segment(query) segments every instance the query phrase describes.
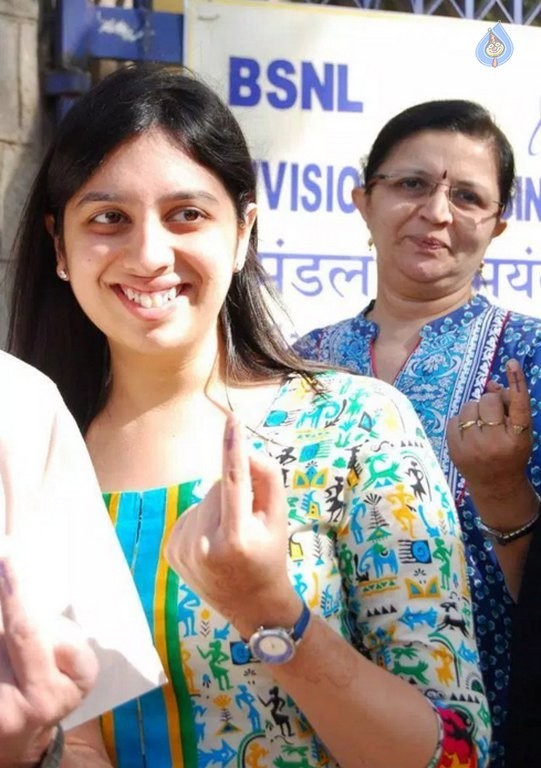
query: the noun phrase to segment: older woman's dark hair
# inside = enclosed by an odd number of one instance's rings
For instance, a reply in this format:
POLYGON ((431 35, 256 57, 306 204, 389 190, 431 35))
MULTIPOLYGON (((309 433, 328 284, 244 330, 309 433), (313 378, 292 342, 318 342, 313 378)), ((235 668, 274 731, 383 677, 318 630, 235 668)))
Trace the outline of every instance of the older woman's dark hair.
POLYGON ((492 141, 498 166, 499 198, 503 208, 510 202, 515 176, 515 168, 513 150, 506 136, 496 124, 487 110, 477 103, 464 100, 437 100, 418 104, 407 109, 390 119, 379 133, 371 149, 364 168, 364 185, 368 188, 371 180, 382 164, 396 146, 405 139, 426 130, 458 133, 488 141, 492 141))
MULTIPOLYGON (((227 106, 203 83, 176 68, 147 64, 122 68, 103 80, 75 104, 61 123, 35 181, 16 239, 8 350, 52 377, 83 432, 105 402, 110 374, 109 352, 105 336, 91 323, 80 308, 69 285, 57 278, 54 243, 46 228, 46 217, 52 218, 55 234, 62 240, 65 205, 120 144, 154 127, 164 131, 188 156, 218 176, 234 203, 239 221, 243 221, 247 204, 255 200, 256 181, 252 163, 241 129, 227 106)), ((257 258, 257 231, 254 225, 244 268, 234 276, 220 317, 226 344, 228 372, 231 381, 262 378, 271 374, 297 372, 304 376, 319 368, 301 360, 289 348, 271 316, 264 290, 276 297, 257 258)))

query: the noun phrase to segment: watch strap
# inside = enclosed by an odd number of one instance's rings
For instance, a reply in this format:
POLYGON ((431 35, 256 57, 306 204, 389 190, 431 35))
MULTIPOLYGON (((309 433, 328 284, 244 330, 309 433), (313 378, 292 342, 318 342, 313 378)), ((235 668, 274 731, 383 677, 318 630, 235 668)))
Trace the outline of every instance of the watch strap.
POLYGON ((311 614, 309 609, 306 603, 302 600, 302 610, 300 615, 297 621, 291 630, 291 637, 294 642, 297 643, 301 640, 308 626, 310 620, 311 614))

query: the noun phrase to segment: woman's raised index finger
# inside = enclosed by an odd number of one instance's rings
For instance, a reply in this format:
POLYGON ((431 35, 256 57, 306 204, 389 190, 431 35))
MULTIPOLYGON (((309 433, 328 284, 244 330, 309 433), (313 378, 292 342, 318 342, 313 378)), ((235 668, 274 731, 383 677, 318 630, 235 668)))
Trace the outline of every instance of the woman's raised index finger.
POLYGON ((508 406, 508 412, 511 427, 516 427, 523 426, 529 429, 531 425, 531 415, 530 396, 527 383, 522 368, 516 359, 510 359, 506 365, 506 371, 509 385, 508 392, 509 401, 508 406))
POLYGON ((224 432, 223 453, 223 464, 220 525, 233 530, 239 530, 246 515, 252 514, 252 488, 248 447, 244 428, 234 413, 230 413, 227 418, 224 432))

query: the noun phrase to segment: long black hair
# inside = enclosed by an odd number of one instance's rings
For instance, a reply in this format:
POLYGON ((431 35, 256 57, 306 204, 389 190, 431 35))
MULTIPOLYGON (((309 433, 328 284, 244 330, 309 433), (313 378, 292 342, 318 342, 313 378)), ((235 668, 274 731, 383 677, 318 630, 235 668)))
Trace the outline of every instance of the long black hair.
MULTIPOLYGON (((45 157, 30 194, 16 240, 8 350, 53 378, 83 432, 106 401, 110 376, 109 348, 105 336, 83 313, 69 285, 57 278, 54 242, 46 227, 46 217, 51 217, 57 237, 62 238, 65 205, 121 143, 155 127, 165 132, 189 157, 219 178, 234 204, 239 221, 243 223, 247 204, 255 201, 256 180, 253 165, 242 131, 228 107, 200 80, 173 67, 151 64, 123 67, 101 81, 72 107, 57 129, 52 145, 45 157)), ((257 257, 257 226, 252 228, 246 263, 241 271, 234 274, 220 317, 226 348, 227 376, 232 381, 259 380, 271 375, 297 373, 308 378, 322 366, 302 361, 287 344, 270 311, 269 298, 276 301, 276 295, 257 257)))

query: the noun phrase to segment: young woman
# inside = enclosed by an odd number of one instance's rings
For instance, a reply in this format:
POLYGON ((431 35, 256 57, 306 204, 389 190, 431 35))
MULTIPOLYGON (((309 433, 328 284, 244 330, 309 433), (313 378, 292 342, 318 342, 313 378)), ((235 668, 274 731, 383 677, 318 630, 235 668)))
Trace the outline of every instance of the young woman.
MULTIPOLYGON (((473 635, 470 598, 458 525, 445 481, 418 421, 406 400, 386 384, 335 372, 320 372, 288 350, 269 313, 265 279, 256 259, 255 178, 244 138, 231 113, 206 86, 174 69, 148 66, 117 71, 79 101, 61 124, 34 187, 19 238, 10 340, 11 350, 47 371, 56 380, 82 429, 171 684, 115 711, 101 721, 107 752, 118 767, 293 766, 389 767, 486 766, 491 729, 473 635), (168 567, 163 550, 179 516, 167 554, 181 577, 168 567), (232 417, 222 441, 229 413, 247 425, 246 437, 232 417), (271 468, 267 454, 277 460, 281 470, 271 468)), ((70 746, 73 757, 85 745, 85 766, 108 765, 98 727, 90 723, 70 746)))
POLYGON ((295 345, 301 356, 344 366, 363 375, 371 375, 393 384, 410 399, 435 450, 454 497, 464 535, 482 669, 493 720, 492 766, 503 766, 503 732, 507 702, 512 601, 496 556, 495 547, 509 574, 509 587, 516 595, 524 558, 538 517, 539 501, 535 492, 540 483, 541 377, 537 374, 541 363, 541 321, 490 305, 472 286, 483 270, 483 260, 492 239, 500 235, 507 225, 502 216, 511 194, 514 179, 514 159, 510 143, 482 106, 468 101, 454 100, 420 103, 393 117, 377 135, 364 168, 364 185, 353 192, 354 201, 368 227, 377 255, 378 288, 376 297, 357 316, 330 327, 314 330, 295 345), (513 357, 524 369, 533 407, 533 452, 529 417, 510 426, 505 423, 503 406, 474 403, 486 392, 489 380, 512 385, 506 366, 513 357), (449 423, 463 408, 460 429, 454 424, 454 449, 474 441, 478 463, 468 481, 475 493, 475 501, 450 456, 445 434, 449 423), (494 472, 494 461, 483 475, 490 481, 480 483, 484 446, 496 447, 501 442, 510 444, 513 459, 494 472), (480 512, 493 535, 482 530, 480 512))

